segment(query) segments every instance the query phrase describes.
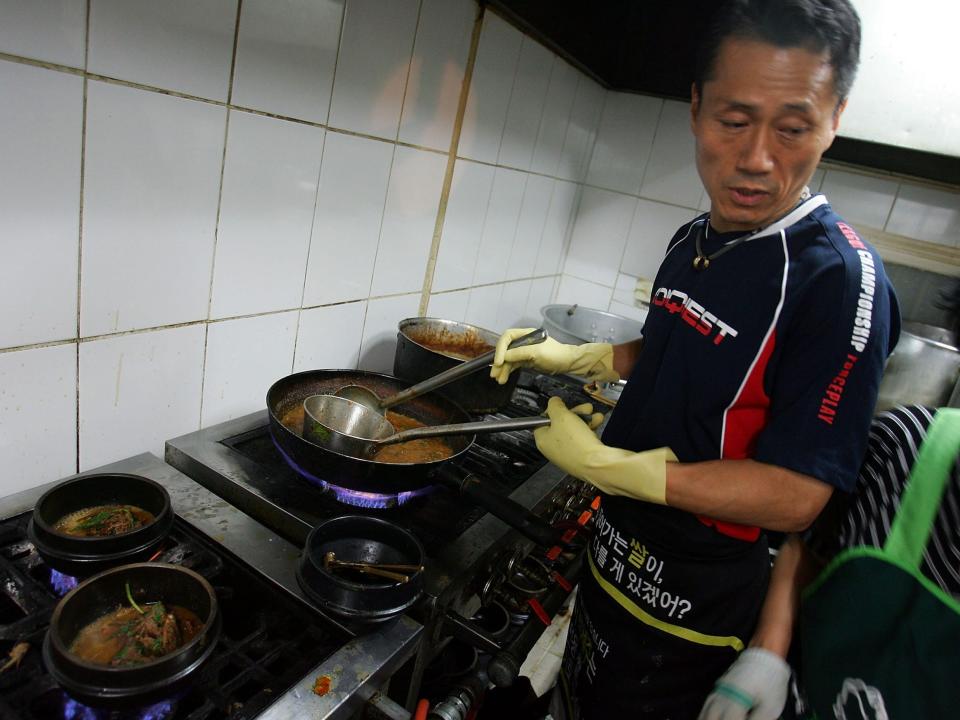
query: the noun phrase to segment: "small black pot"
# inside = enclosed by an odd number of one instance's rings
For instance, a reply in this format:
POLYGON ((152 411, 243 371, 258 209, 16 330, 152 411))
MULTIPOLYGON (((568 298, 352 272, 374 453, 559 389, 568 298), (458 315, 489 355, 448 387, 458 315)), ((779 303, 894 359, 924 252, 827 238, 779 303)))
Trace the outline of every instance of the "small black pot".
POLYGON ((125 474, 92 474, 66 481, 45 492, 36 504, 27 529, 28 537, 48 565, 63 573, 77 577, 86 577, 118 565, 148 559, 160 546, 173 525, 174 517, 168 493, 161 485, 145 477, 125 474), (70 513, 94 506, 114 503, 135 505, 153 514, 154 521, 131 532, 112 536, 96 537, 80 537, 68 535, 54 529, 55 523, 70 513))
POLYGON ((424 551, 418 540, 410 532, 382 519, 363 516, 342 516, 325 521, 313 529, 309 535, 297 570, 299 584, 309 598, 324 610, 360 624, 383 622, 399 615, 412 606, 421 596, 423 585, 423 572, 404 573, 411 579, 403 583, 377 577, 326 571, 323 560, 327 552, 334 551, 338 559, 374 563, 423 565, 424 551))
POLYGON ((166 699, 184 690, 192 677, 213 652, 221 630, 221 617, 215 592, 208 582, 196 572, 180 566, 162 563, 140 563, 117 567, 87 579, 64 597, 55 608, 43 644, 44 663, 55 680, 75 699, 91 707, 118 708, 140 706, 166 699), (109 667, 87 663, 67 650, 81 628, 126 603, 126 583, 138 604, 158 601, 192 610, 205 624, 191 641, 172 653, 142 665, 131 667, 109 667))

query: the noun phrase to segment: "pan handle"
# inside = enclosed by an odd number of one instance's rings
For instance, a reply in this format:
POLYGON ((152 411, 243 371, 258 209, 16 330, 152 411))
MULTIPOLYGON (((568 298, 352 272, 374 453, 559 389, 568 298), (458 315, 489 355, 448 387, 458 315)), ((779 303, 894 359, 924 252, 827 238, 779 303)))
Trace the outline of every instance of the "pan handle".
MULTIPOLYGON (((383 439, 370 440, 372 452, 381 446, 405 442, 419 439, 444 436, 472 434, 480 434, 524 430, 530 430, 551 425, 551 421, 548 417, 540 416, 487 420, 453 424, 418 427, 402 431, 383 439)), ((589 423, 593 415, 577 413, 580 418, 589 423)))
MULTIPOLYGON (((495 350, 477 357, 436 375, 381 401, 381 407, 385 410, 437 389, 491 364, 495 356, 495 350)), ((512 349, 544 342, 547 336, 546 330, 540 328, 512 342, 509 347, 512 349)))
POLYGON ((559 531, 515 501, 491 491, 484 487, 480 479, 473 475, 468 475, 461 480, 449 472, 441 470, 438 475, 443 484, 459 492, 462 496, 478 505, 540 546, 545 547, 561 544, 559 531))

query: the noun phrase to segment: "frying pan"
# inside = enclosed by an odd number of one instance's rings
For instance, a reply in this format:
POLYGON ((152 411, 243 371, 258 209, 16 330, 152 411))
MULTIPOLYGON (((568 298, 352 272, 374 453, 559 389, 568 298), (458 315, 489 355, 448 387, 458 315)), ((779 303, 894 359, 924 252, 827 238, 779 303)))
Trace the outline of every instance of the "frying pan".
MULTIPOLYGON (((484 488, 475 476, 462 477, 449 464, 468 450, 475 439, 472 435, 451 436, 447 443, 452 452, 449 457, 435 461, 415 463, 390 463, 347 455, 314 444, 302 438, 303 402, 310 395, 333 394, 338 388, 351 384, 363 385, 384 398, 411 385, 385 374, 350 370, 312 370, 287 376, 275 382, 267 392, 269 430, 276 445, 285 459, 294 469, 338 486, 356 491, 394 495, 438 484, 453 488, 503 521, 542 545, 556 544, 558 534, 551 526, 515 502, 484 488)), ((471 419, 458 405, 436 393, 430 393, 397 407, 397 411, 426 425, 438 425, 466 422, 471 419)))

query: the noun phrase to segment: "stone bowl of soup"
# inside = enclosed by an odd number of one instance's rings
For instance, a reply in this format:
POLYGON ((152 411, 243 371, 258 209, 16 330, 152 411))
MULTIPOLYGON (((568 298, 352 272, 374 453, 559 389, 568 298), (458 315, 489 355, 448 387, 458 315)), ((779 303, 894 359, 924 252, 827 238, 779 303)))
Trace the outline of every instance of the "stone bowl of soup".
POLYGON ((172 526, 174 517, 168 493, 160 484, 146 477, 128 474, 92 474, 82 476, 60 483, 45 493, 37 502, 28 525, 28 537, 48 566, 62 573, 78 577, 86 577, 114 566, 151 558, 161 547, 172 526))
POLYGON ((185 690, 200 668, 213 652, 221 630, 221 618, 216 594, 208 581, 196 572, 181 566, 154 562, 122 565, 87 579, 65 596, 54 609, 43 645, 44 663, 53 677, 66 692, 85 705, 108 708, 133 707, 170 698, 185 690))

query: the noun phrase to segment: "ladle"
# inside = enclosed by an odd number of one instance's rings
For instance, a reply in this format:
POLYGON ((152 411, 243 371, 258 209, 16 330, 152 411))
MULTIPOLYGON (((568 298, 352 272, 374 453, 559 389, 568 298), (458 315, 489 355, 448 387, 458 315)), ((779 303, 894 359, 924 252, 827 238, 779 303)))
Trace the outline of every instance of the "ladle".
MULTIPOLYGON (((359 385, 348 385, 336 390, 335 396, 347 399, 359 404, 383 416, 388 408, 406 402, 455 381, 491 364, 495 356, 495 349, 438 374, 389 397, 382 399, 369 389, 359 385)), ((546 331, 542 327, 517 339, 508 346, 512 349, 542 343, 547 337, 546 331)))
MULTIPOLYGON (((397 432, 392 424, 376 412, 349 399, 332 395, 313 395, 304 399, 304 439, 336 452, 360 458, 371 458, 381 447, 414 440, 444 436, 526 430, 547 426, 552 422, 547 417, 537 416, 420 427, 397 432)), ((589 415, 582 415, 587 422, 591 419, 589 415)))

